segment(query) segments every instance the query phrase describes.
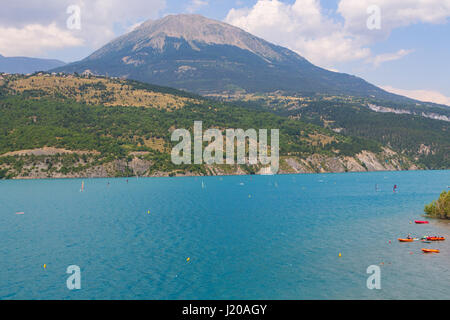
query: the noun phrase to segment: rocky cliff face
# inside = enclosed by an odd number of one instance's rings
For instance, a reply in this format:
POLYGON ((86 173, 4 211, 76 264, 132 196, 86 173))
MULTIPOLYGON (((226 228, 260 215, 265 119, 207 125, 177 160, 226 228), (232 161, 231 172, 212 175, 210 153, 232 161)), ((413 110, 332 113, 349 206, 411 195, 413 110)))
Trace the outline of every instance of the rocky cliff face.
MULTIPOLYGON (((134 153, 129 160, 115 160, 103 163, 96 163, 92 154, 88 152, 75 152, 52 148, 43 148, 2 155, 2 157, 11 156, 19 158, 24 165, 19 169, 15 168, 6 164, 0 165, 0 171, 5 170, 14 174, 11 178, 16 179, 70 178, 97 178, 135 176, 144 177, 190 176, 201 175, 193 172, 176 170, 168 172, 153 170, 153 162, 145 160, 144 153, 134 153), (71 170, 64 169, 64 163, 68 159, 60 158, 62 154, 78 155, 76 162, 71 164, 71 170)), ((347 172, 418 170, 417 166, 409 160, 386 148, 381 154, 364 151, 353 157, 328 157, 316 154, 305 158, 286 156, 281 157, 279 174, 323 173, 332 172, 338 173, 347 172)), ((268 174, 268 170, 260 166, 248 166, 204 165, 206 174, 215 176, 224 175, 268 174)))
POLYGON ((354 157, 327 157, 320 155, 313 155, 305 159, 294 158, 290 157, 284 159, 286 165, 282 168, 281 173, 326 173, 331 172, 335 173, 352 172, 394 171, 409 170, 416 170, 420 169, 418 166, 409 160, 395 153, 390 155, 385 152, 380 155, 367 151, 363 151, 354 157))

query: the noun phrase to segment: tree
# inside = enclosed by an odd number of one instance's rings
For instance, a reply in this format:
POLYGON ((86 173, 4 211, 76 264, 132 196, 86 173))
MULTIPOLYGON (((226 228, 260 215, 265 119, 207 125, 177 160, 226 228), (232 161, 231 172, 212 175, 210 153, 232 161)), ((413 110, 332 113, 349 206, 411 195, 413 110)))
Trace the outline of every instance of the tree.
POLYGON ((426 205, 424 211, 429 215, 432 217, 435 217, 443 219, 450 219, 450 191, 443 191, 440 196, 439 199, 434 201, 428 205, 426 205))

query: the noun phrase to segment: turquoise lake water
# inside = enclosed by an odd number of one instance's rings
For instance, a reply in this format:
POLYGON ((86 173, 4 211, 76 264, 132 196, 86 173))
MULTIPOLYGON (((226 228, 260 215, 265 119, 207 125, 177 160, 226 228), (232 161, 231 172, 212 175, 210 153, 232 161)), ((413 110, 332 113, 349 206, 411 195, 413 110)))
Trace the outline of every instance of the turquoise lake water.
POLYGON ((430 225, 415 225, 412 220, 423 220, 423 208, 450 185, 450 171, 393 172, 259 176, 160 178, 98 179, 84 179, 84 192, 80 192, 81 180, 54 180, 0 181, 0 299, 437 299, 450 298, 450 240, 431 244, 397 242, 399 237, 441 234, 450 239, 450 223, 430 219, 430 225), (367 269, 371 264, 381 267, 381 290, 369 290, 366 285, 367 269), (81 290, 68 290, 66 268, 77 264, 81 269, 81 290), (422 254, 421 248, 441 249, 441 254, 422 254), (397 194, 392 191, 395 183, 398 187, 397 194))

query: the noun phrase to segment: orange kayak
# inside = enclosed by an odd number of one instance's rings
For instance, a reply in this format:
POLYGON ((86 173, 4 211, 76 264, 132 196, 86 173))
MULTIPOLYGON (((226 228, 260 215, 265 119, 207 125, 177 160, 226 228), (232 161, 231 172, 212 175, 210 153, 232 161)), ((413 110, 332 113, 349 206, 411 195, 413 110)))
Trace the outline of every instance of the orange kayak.
POLYGON ((412 242, 415 240, 413 239, 403 239, 399 238, 398 241, 403 242, 412 242))
POLYGON ((427 240, 430 241, 444 241, 445 239, 445 237, 427 237, 427 240))
POLYGON ((421 250, 425 253, 440 253, 440 250, 434 249, 423 249, 421 250))

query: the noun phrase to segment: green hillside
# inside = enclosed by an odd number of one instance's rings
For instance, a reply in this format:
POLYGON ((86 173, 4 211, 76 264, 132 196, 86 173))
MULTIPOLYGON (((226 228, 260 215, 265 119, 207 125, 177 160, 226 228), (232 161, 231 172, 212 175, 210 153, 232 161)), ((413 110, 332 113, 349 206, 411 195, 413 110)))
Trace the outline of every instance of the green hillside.
POLYGON ((310 96, 286 96, 278 94, 269 94, 267 95, 221 96, 213 96, 217 99, 231 101, 236 104, 255 110, 264 110, 293 119, 297 119, 333 130, 344 135, 374 140, 414 159, 429 169, 450 169, 450 112, 450 107, 425 103, 401 103, 371 98, 362 98, 347 96, 314 95, 310 96), (381 107, 384 112, 376 112, 369 107, 381 107))
MULTIPOLYGON (((261 168, 243 165, 239 168, 228 168, 224 165, 213 167, 202 165, 192 165, 176 166, 171 163, 170 152, 173 144, 169 139, 174 128, 192 128, 195 120, 203 120, 203 128, 280 129, 280 152, 282 159, 293 158, 310 172, 330 171, 326 161, 339 158, 345 171, 367 168, 363 160, 352 158, 364 151, 370 152, 377 156, 380 163, 392 163, 393 169, 408 169, 414 164, 406 157, 390 153, 386 154, 382 145, 371 140, 341 135, 325 128, 266 112, 211 101, 177 91, 170 93, 165 88, 140 86, 136 83, 114 79, 41 74, 29 76, 3 76, 0 100, 0 164, 1 176, 5 178, 20 177, 102 176, 197 174, 224 174, 240 172, 255 173, 261 168), (141 103, 147 97, 151 97, 146 106, 141 103)), ((284 161, 281 165, 282 172, 293 172, 284 161)))

